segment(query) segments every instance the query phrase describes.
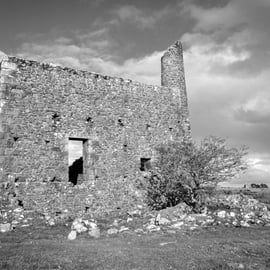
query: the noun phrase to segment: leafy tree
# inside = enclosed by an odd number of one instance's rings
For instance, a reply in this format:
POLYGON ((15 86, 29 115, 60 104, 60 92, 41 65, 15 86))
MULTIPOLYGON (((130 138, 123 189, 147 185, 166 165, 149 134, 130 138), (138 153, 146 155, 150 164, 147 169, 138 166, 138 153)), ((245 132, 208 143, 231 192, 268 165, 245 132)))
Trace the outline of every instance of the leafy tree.
POLYGON ((230 179, 246 169, 246 165, 242 158, 247 152, 246 147, 238 148, 228 148, 224 139, 211 136, 204 139, 198 144, 191 141, 171 142, 157 147, 157 157, 151 169, 148 173, 144 186, 147 191, 147 202, 153 209, 160 209, 175 205, 183 201, 197 209, 200 205, 199 191, 204 184, 210 184, 215 186, 220 182, 230 179))

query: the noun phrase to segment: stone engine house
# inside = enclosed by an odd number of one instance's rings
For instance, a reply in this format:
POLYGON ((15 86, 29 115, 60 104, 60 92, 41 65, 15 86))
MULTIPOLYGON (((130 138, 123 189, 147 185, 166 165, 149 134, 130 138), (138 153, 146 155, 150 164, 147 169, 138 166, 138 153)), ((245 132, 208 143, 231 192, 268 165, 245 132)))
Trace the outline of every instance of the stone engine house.
POLYGON ((51 181, 56 179, 60 181, 69 181, 69 149, 68 145, 70 140, 76 140, 81 141, 83 148, 83 172, 82 181, 108 181, 112 178, 130 176, 134 175, 142 170, 143 163, 155 158, 154 148, 159 144, 171 140, 177 140, 190 136, 190 131, 182 49, 182 44, 178 41, 166 50, 161 60, 161 86, 149 85, 120 78, 106 76, 86 71, 82 71, 3 55, 0 59, 0 177, 4 182, 11 178, 17 181, 51 181))

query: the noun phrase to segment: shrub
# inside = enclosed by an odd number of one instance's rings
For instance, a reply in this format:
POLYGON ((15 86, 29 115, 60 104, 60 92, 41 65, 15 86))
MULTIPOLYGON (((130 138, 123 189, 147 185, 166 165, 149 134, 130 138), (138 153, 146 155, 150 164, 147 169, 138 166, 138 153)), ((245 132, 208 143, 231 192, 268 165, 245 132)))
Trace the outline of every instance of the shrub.
POLYGON ((147 192, 146 199, 148 205, 155 209, 161 209, 178 204, 179 202, 183 201, 197 209, 201 203, 199 190, 205 185, 209 185, 216 186, 218 182, 227 180, 235 176, 242 171, 246 169, 246 165, 242 159, 245 154, 247 154, 246 147, 238 148, 228 148, 225 143, 224 139, 211 136, 204 139, 198 144, 191 141, 172 142, 158 146, 156 149, 157 153, 157 157, 151 169, 146 177, 143 185, 147 192))

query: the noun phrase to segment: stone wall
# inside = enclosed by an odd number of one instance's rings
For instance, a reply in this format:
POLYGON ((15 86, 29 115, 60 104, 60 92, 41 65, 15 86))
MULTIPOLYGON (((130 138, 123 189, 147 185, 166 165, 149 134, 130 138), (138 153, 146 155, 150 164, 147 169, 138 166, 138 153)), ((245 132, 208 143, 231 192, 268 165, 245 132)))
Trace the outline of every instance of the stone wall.
POLYGON ((9 178, 19 181, 52 181, 57 180, 68 181, 68 138, 82 139, 84 147, 84 180, 93 182, 108 181, 118 177, 129 177, 139 172, 141 158, 154 158, 154 147, 159 143, 174 139, 179 139, 190 133, 189 129, 188 114, 182 57, 182 51, 178 42, 172 47, 177 49, 175 54, 171 55, 171 49, 165 53, 163 59, 162 86, 155 86, 102 75, 86 71, 82 71, 11 57, 2 59, 0 70, 1 79, 0 84, 0 166, 1 180, 5 181, 9 178))

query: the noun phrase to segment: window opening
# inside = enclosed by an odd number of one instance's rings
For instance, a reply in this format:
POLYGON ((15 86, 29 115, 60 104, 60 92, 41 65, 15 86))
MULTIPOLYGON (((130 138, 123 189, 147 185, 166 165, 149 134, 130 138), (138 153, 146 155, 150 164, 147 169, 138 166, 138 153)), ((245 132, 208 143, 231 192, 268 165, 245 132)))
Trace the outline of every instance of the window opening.
POLYGON ((121 119, 118 119, 118 123, 122 128, 124 125, 121 119))
POLYGON ((140 170, 142 171, 146 171, 150 169, 151 167, 151 161, 150 163, 151 158, 141 158, 140 161, 140 170))
POLYGON ((68 147, 69 157, 68 155, 69 161, 69 182, 71 182, 75 185, 76 185, 83 180, 84 176, 84 167, 85 163, 84 148, 84 144, 88 141, 85 139, 69 138, 68 147))

